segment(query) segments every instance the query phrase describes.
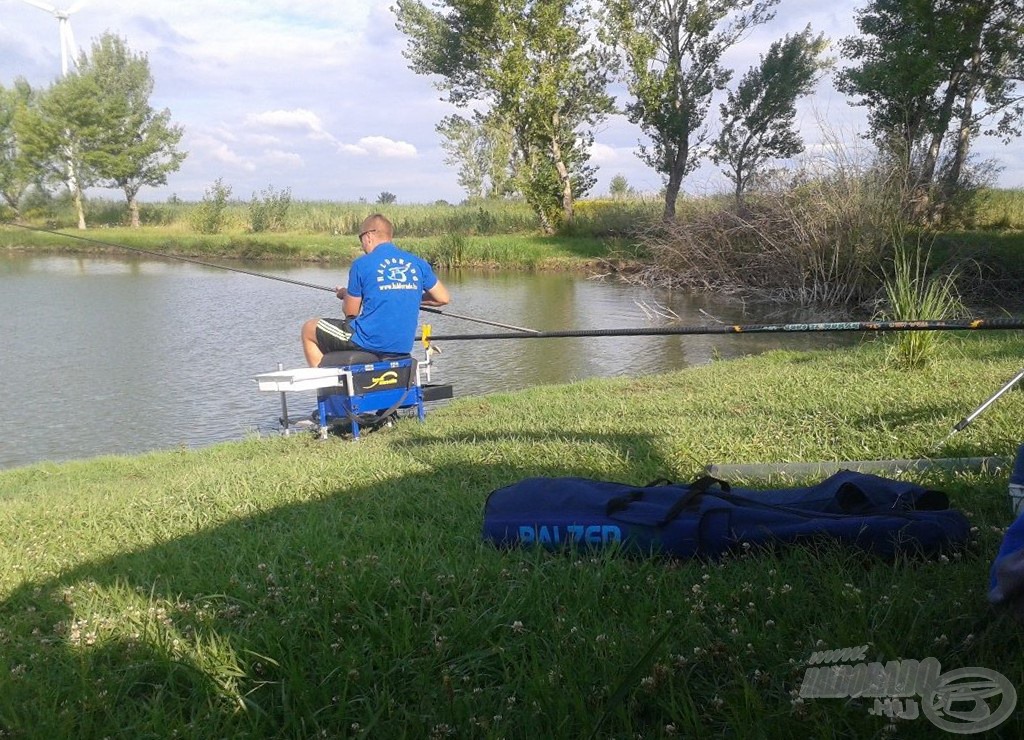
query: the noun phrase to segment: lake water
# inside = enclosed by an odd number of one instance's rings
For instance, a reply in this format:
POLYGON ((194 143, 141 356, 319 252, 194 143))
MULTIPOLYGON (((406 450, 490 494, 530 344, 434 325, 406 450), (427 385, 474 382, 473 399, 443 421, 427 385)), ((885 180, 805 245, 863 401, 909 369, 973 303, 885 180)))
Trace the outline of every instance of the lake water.
MULTIPOLYGON (((253 377, 260 373, 305 365, 298 337, 301 323, 310 316, 337 316, 340 304, 330 292, 173 260, 16 254, 0 256, 0 376, 4 433, 0 439, 0 467, 187 446, 196 447, 256 433, 278 433, 279 394, 258 392, 253 377)), ((715 356, 728 358, 778 347, 805 348, 839 346, 857 341, 856 335, 807 333, 502 340, 442 342, 433 381, 451 383, 459 397, 602 376, 649 374, 705 364, 715 356)), ((648 318, 642 306, 666 306, 678 314, 685 325, 709 324, 708 314, 731 324, 811 320, 796 313, 757 314, 708 299, 593 280, 572 274, 463 273, 441 274, 453 294, 451 312, 544 331, 665 326, 666 320, 648 318)), ((233 267, 323 286, 345 283, 344 268, 260 263, 229 263, 233 267)), ((437 334, 496 332, 506 331, 445 316, 421 314, 437 334)), ((315 394, 289 394, 289 413, 297 419, 315 407, 315 394)))

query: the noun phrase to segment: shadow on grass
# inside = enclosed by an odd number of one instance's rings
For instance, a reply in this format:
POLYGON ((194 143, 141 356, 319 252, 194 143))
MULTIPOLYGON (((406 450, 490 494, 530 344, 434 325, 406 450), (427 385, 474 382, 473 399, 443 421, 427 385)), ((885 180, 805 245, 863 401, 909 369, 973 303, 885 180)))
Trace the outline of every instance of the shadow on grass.
MULTIPOLYGON (((471 472, 433 469, 396 479, 336 486, 316 500, 277 508, 135 551, 79 565, 51 579, 25 583, 0 605, 0 734, 31 737, 161 736, 172 731, 199 736, 341 736, 371 731, 374 725, 426 737, 435 723, 466 727, 473 702, 452 702, 451 673, 460 671, 501 687, 509 659, 495 644, 495 631, 506 630, 516 615, 534 613, 536 598, 554 604, 567 596, 541 583, 532 594, 497 589, 511 568, 534 568, 544 554, 499 552, 481 543, 482 506, 489 491, 527 476, 580 474, 555 464, 519 466, 478 463, 471 472)), ((579 441, 635 451, 650 444, 636 437, 583 435, 579 441)))

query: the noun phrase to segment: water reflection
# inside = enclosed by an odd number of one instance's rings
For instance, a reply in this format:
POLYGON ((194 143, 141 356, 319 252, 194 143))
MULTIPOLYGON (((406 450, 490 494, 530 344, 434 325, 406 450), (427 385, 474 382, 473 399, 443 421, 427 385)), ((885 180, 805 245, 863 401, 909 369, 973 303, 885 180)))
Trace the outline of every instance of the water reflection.
MULTIPOLYGON (((7 433, 0 442, 0 467, 179 446, 197 446, 240 437, 252 431, 276 431, 280 399, 257 391, 252 376, 278 368, 303 366, 298 328, 307 317, 338 314, 338 300, 329 292, 183 262, 148 259, 10 255, 0 258, 0 374, 7 433)), ((850 334, 763 334, 458 341, 443 342, 435 379, 453 383, 458 397, 601 376, 640 375, 677 369, 782 346, 795 348, 834 346, 858 341, 850 334)), ((667 306, 689 326, 708 322, 702 310, 732 324, 805 319, 794 315, 759 316, 711 299, 592 281, 569 274, 506 274, 463 271, 442 276, 453 292, 452 312, 545 331, 659 326, 644 316, 641 304, 667 306)), ((321 266, 254 263, 244 269, 323 286, 344 283, 345 271, 321 266)), ((502 331, 447 316, 423 315, 437 334, 502 331)), ((315 397, 290 399, 292 413, 311 410, 315 397)))

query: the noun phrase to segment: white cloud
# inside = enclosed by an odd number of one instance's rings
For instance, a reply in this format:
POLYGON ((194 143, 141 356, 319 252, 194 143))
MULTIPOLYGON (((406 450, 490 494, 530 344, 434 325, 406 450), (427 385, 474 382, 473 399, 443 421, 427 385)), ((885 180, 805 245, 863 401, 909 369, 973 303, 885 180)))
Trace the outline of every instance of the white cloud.
POLYGON ((272 128, 304 131, 316 138, 330 138, 329 134, 325 131, 320 117, 312 111, 307 109, 295 109, 291 110, 272 110, 250 115, 246 120, 250 123, 272 128))
POLYGON ((388 159, 414 159, 418 157, 416 146, 404 141, 398 141, 382 136, 368 136, 358 140, 357 144, 344 144, 339 146, 339 150, 345 153, 360 156, 370 156, 388 159))
POLYGON ((244 171, 251 172, 256 171, 256 165, 250 160, 243 157, 224 144, 220 144, 211 148, 207 152, 210 158, 218 162, 240 168, 244 171))
POLYGON ((589 151, 592 164, 599 166, 615 164, 622 161, 623 153, 619 150, 613 147, 595 141, 591 146, 589 151))
POLYGON ((294 169, 299 169, 304 167, 304 160, 298 153, 272 149, 265 152, 265 160, 269 163, 283 166, 294 169))

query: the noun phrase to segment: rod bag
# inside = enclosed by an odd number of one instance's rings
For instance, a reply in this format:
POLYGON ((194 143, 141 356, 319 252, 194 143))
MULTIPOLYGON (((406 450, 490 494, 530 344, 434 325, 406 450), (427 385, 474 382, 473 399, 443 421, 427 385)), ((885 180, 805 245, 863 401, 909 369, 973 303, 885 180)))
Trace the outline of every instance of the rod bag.
POLYGON ((967 542, 970 527, 965 515, 949 507, 947 494, 909 483, 844 469, 816 485, 763 491, 733 487, 724 481, 706 476, 688 484, 661 482, 640 486, 575 477, 531 477, 490 492, 484 508, 483 539, 501 547, 534 546, 556 549, 568 546, 615 547, 638 554, 659 554, 682 558, 718 556, 743 544, 760 545, 790 544, 822 538, 888 558, 902 552, 929 555, 967 542))

